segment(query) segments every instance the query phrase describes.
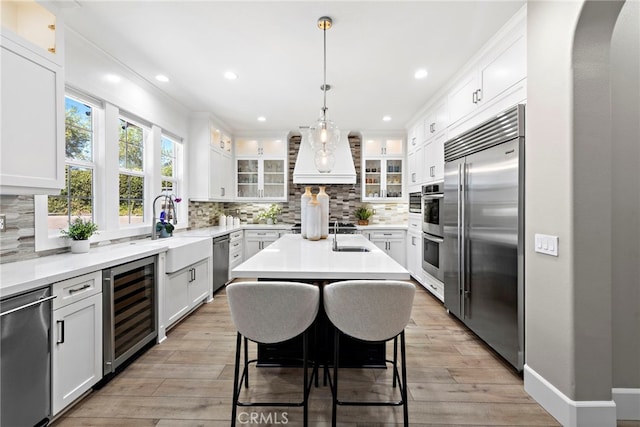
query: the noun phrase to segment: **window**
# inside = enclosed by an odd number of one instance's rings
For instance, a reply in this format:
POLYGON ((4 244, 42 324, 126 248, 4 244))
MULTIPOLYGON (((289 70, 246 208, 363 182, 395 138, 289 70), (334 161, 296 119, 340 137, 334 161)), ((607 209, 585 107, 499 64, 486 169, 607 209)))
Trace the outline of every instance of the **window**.
POLYGON ((120 225, 133 224, 140 224, 144 222, 144 191, 145 187, 144 152, 145 131, 139 126, 121 118, 120 120, 119 141, 119 221, 120 225))
POLYGON ((178 159, 181 149, 181 145, 170 138, 163 135, 161 139, 161 187, 162 191, 178 195, 179 188, 178 187, 178 159))
POLYGON ((65 101, 65 150, 66 154, 65 175, 65 186, 59 195, 48 197, 48 206, 47 227, 50 232, 56 232, 67 227, 72 218, 77 216, 94 221, 94 171, 95 167, 93 154, 94 148, 94 107, 80 100, 66 96, 65 101))

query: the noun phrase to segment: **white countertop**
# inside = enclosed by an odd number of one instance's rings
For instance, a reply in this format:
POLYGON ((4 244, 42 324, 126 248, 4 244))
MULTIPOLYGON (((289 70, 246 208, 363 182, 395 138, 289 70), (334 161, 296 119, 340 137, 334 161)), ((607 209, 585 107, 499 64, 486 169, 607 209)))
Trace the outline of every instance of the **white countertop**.
POLYGON ((191 243, 196 241, 209 239, 211 237, 192 238, 172 237, 158 240, 144 239, 110 245, 92 247, 88 253, 80 254, 67 253, 37 258, 11 263, 0 264, 0 298, 13 295, 46 286, 52 283, 128 262, 167 251, 168 249, 191 243))
POLYGON ((358 234, 350 234, 338 235, 338 246, 364 246, 371 252, 336 252, 332 251, 333 237, 318 241, 311 241, 304 239, 298 234, 287 234, 235 268, 231 272, 232 278, 248 278, 318 280, 378 279, 408 280, 410 276, 407 270, 363 236, 358 234))

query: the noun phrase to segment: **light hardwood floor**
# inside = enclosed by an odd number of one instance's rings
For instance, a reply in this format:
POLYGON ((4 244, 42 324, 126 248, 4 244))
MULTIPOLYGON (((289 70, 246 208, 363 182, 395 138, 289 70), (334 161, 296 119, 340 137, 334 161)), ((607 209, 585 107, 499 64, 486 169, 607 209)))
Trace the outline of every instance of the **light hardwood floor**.
MULTIPOLYGON (((88 426, 154 426, 163 427, 228 426, 230 422, 235 337, 224 290, 210 304, 206 304, 170 331, 167 340, 152 348, 101 389, 93 392, 62 417, 54 423, 55 427, 88 426)), ((443 305, 418 285, 411 321, 406 330, 410 426, 559 426, 557 422, 524 391, 522 379, 472 333, 445 312, 443 305)), ((300 386, 300 370, 279 368, 252 368, 249 398, 264 399, 264 397, 296 400, 300 386)), ((341 397, 392 396, 390 369, 361 370, 341 369, 341 397)), ((338 411, 338 425, 350 427, 402 426, 402 408, 376 407, 340 407, 338 411)), ((244 408, 239 425, 303 425, 301 408, 256 408, 244 408), (251 411, 264 420, 270 417, 271 423, 250 423, 251 411)), ((311 390, 310 426, 329 426, 331 418, 331 395, 327 386, 311 390)))

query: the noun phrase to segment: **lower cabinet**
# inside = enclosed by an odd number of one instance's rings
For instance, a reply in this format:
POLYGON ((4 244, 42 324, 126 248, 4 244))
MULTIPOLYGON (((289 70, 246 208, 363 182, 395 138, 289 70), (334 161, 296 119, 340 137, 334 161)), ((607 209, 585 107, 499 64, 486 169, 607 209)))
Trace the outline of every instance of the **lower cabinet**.
POLYGON ((405 265, 405 230, 377 230, 375 231, 364 231, 363 233, 370 241, 383 250, 397 262, 403 266, 405 265))
POLYGON ((411 232, 407 232, 406 253, 406 267, 410 274, 417 280, 422 283, 423 279, 422 261, 422 238, 421 233, 411 232))
POLYGON ((248 259, 275 241, 280 237, 279 230, 270 229, 268 230, 245 230, 244 239, 244 259, 248 259))
POLYGON ((244 231, 241 230, 230 233, 229 250, 229 279, 231 279, 231 270, 241 263, 242 263, 243 259, 243 232, 244 231))
POLYGON ((199 305, 208 298, 209 288, 211 287, 209 269, 209 258, 200 261, 171 274, 166 274, 165 287, 164 310, 164 324, 168 327, 175 323, 199 305))
POLYGON ((57 296, 53 303, 52 346, 52 411, 54 416, 81 396, 102 378, 103 339, 102 332, 102 319, 103 309, 101 272, 97 272, 53 284, 53 294, 57 296))

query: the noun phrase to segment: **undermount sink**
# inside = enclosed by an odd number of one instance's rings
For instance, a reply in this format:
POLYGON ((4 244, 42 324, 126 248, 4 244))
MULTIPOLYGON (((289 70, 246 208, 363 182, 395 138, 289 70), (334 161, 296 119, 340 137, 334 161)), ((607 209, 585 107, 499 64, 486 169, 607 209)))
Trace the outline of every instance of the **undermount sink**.
POLYGON ((362 246, 345 246, 341 247, 333 248, 333 251, 344 252, 369 252, 371 251, 367 248, 362 246))

